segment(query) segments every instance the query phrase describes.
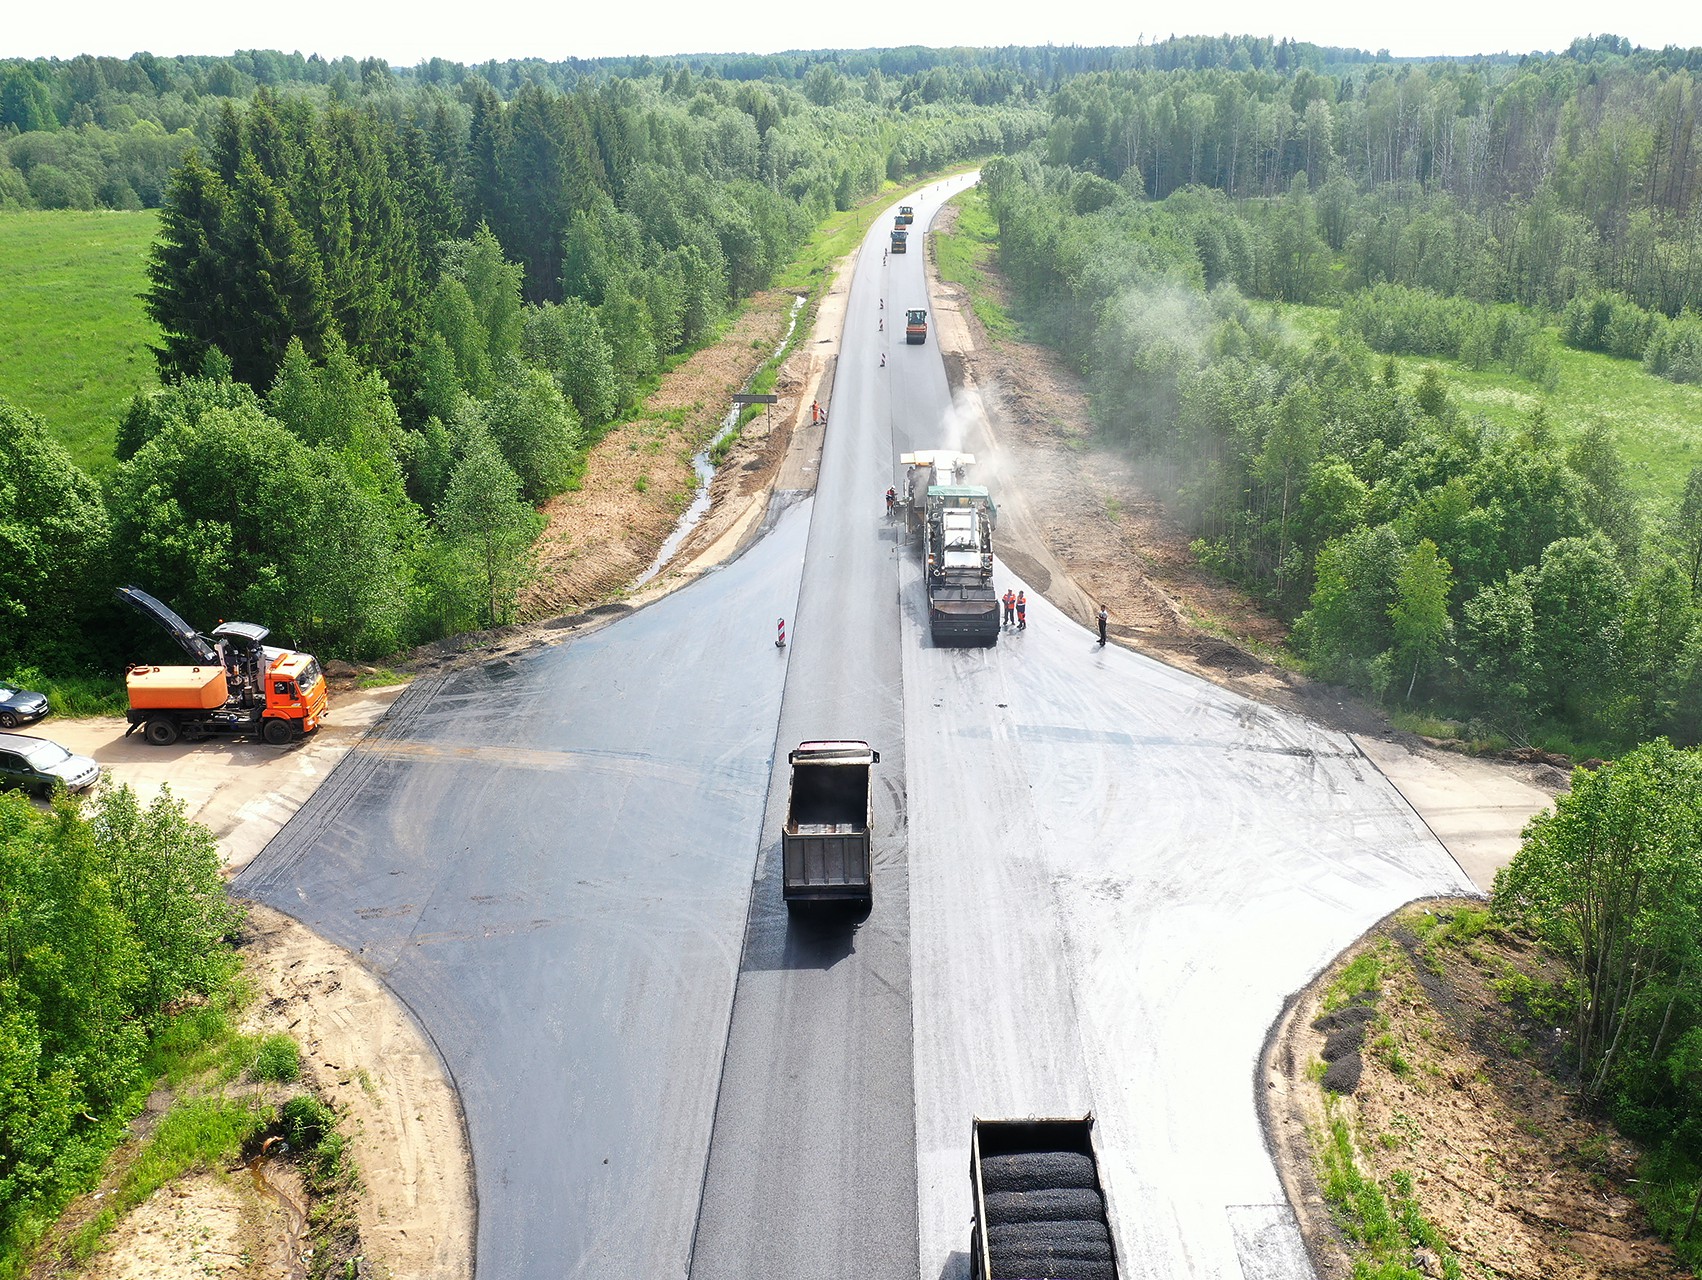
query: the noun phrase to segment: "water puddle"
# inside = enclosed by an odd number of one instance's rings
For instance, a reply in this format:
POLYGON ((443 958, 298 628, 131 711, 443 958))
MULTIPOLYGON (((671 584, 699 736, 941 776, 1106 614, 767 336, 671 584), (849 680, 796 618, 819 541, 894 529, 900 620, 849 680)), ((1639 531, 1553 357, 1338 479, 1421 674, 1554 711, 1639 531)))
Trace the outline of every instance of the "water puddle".
MULTIPOLYGON (((693 456, 692 465, 697 477, 697 485, 692 501, 683 513, 651 564, 631 585, 635 588, 642 586, 657 575, 708 510, 711 502, 710 483, 717 469, 710 460, 711 450, 737 428, 741 406, 733 406, 724 418, 721 425, 702 450, 693 456)), ((806 298, 802 295, 795 297, 786 330, 771 356, 778 355, 789 341, 806 298)))

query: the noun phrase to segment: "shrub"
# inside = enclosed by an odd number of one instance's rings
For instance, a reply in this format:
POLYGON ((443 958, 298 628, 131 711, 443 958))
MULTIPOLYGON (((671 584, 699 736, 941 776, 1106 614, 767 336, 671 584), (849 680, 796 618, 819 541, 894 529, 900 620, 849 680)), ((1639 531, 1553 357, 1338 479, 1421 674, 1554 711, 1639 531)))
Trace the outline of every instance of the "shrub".
POLYGON ((281 1033, 266 1036, 259 1044, 250 1072, 255 1080, 288 1083, 297 1080, 301 1073, 301 1060, 299 1047, 290 1036, 281 1033))

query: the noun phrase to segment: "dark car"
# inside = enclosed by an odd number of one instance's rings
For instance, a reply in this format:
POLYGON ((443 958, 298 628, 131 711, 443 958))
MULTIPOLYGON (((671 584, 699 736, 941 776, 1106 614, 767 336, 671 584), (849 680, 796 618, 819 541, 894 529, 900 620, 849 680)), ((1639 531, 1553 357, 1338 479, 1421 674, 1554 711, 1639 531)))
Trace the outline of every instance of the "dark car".
POLYGON ((14 788, 49 796, 57 784, 62 784, 70 791, 82 791, 93 785, 99 778, 99 766, 92 758, 74 754, 53 741, 18 734, 0 733, 0 789, 14 788))
POLYGON ((48 698, 40 693, 22 689, 4 680, 0 680, 0 729, 11 729, 32 723, 45 717, 49 710, 48 698))

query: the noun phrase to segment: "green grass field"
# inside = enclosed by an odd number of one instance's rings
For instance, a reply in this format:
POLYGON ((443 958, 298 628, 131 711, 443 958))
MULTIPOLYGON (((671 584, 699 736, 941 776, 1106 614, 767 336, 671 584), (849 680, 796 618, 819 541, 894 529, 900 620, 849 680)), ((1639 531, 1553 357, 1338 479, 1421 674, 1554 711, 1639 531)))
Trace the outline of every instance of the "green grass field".
MULTIPOLYGON (((1523 423, 1537 405, 1543 405, 1562 440, 1598 421, 1606 427, 1624 457, 1631 482, 1638 492, 1659 504, 1670 503, 1681 491, 1692 468, 1702 464, 1702 386, 1673 383, 1643 372, 1639 362, 1558 347, 1559 380, 1553 393, 1503 369, 1474 370, 1457 361, 1433 357, 1395 357, 1404 378, 1415 383, 1423 366, 1436 365, 1445 372, 1449 393, 1462 410, 1508 426, 1523 423)), ((1278 304, 1275 308, 1302 342, 1336 329, 1334 308, 1278 304)))
POLYGON ((1011 339, 1019 334, 1013 318, 1001 307, 988 284, 984 268, 990 265, 996 248, 998 227, 982 190, 976 186, 953 199, 960 211, 955 231, 950 234, 936 234, 935 242, 939 274, 943 280, 961 285, 969 297, 972 308, 989 334, 998 339, 1011 339))
POLYGON ((0 214, 0 397, 37 415, 83 468, 97 474, 111 466, 116 424, 134 392, 157 384, 155 363, 149 347, 158 333, 145 314, 140 296, 147 284, 144 261, 158 222, 156 213, 55 211, 0 214))

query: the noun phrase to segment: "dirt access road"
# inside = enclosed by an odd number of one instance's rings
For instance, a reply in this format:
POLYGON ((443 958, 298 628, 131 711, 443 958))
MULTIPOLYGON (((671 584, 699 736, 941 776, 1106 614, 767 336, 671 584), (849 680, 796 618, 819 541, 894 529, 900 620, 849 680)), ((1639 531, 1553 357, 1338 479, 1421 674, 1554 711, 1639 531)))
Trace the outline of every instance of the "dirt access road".
MULTIPOLYGON (((1092 446, 1085 396, 1054 356, 1025 344, 989 344, 955 289, 934 281, 933 322, 958 398, 963 442, 980 455, 1005 511, 998 551, 1066 613, 1085 625, 1097 601, 1108 603, 1116 639, 1237 690, 1353 729, 1363 751, 1390 777, 1482 889, 1513 850, 1524 819, 1549 802, 1557 774, 1466 760, 1401 737, 1352 700, 1265 664, 1219 631, 1269 645, 1281 630, 1195 566, 1184 533, 1167 522, 1124 459, 1092 446)), ((592 453, 583 490, 551 502, 543 578, 527 600, 533 623, 431 647, 405 666, 423 672, 525 652, 569 637, 681 585, 735 553, 754 536, 774 491, 813 489, 822 433, 809 423, 812 400, 829 404, 847 281, 842 263, 839 278, 820 303, 812 331, 781 372, 773 415, 751 423, 714 479, 714 505, 663 574, 640 594, 623 591, 665 540, 690 483, 689 452, 783 332, 791 302, 787 294, 759 295, 725 338, 672 373, 643 418, 610 434, 592 453)), ((361 1225, 366 1254, 397 1277, 470 1275, 475 1214, 459 1109, 432 1049, 404 1009, 354 960, 275 912, 256 912, 245 951, 264 996, 257 1018, 300 1039, 309 1080, 345 1112, 367 1191, 361 1225)), ((332 721, 314 740, 281 751, 258 744, 215 743, 159 749, 123 736, 123 721, 47 722, 42 732, 99 760, 146 798, 166 783, 215 834, 232 873, 247 863, 361 736, 377 724, 396 690, 334 694, 332 721)), ((275 1230, 264 1245, 266 1207, 240 1179, 205 1175, 163 1191, 131 1216, 88 1275, 126 1276, 124 1259, 146 1259, 146 1274, 167 1278, 207 1274, 206 1239, 235 1239, 223 1275, 276 1274, 286 1246, 275 1230), (234 1236, 224 1225, 233 1219, 249 1224, 234 1236)))

